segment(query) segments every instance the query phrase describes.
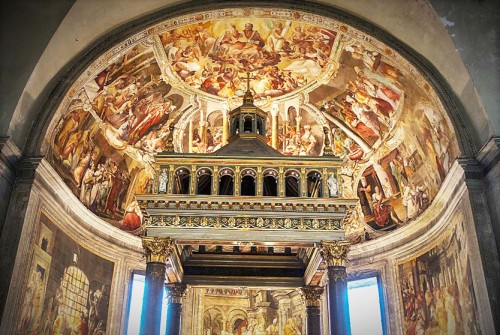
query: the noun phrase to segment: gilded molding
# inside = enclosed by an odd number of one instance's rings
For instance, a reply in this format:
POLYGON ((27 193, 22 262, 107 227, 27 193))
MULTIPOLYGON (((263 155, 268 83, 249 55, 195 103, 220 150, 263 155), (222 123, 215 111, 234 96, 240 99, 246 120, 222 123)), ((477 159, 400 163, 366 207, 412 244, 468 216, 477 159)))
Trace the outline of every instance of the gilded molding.
POLYGON ((308 285, 306 286, 300 287, 301 292, 304 299, 305 299, 305 303, 307 307, 314 306, 315 306, 319 307, 321 302, 321 297, 324 291, 324 288, 319 286, 308 285))
POLYGON ((347 260, 347 255, 349 251, 350 247, 349 243, 345 241, 338 241, 328 242, 322 241, 320 248, 320 254, 323 259, 327 264, 328 268, 333 266, 338 267, 345 267, 347 260))
POLYGON ((221 216, 205 216, 201 217, 197 216, 161 215, 152 215, 146 223, 146 227, 173 227, 178 228, 182 227, 193 228, 236 229, 295 230, 333 231, 343 231, 343 224, 341 220, 328 219, 324 218, 288 218, 284 217, 278 218, 221 216))
POLYGON ((171 303, 175 303, 182 304, 182 302, 186 295, 187 291, 187 285, 182 283, 170 283, 165 285, 165 286, 167 290, 167 298, 170 304, 171 303))
POLYGON ((147 263, 153 262, 166 263, 166 259, 167 260, 173 252, 175 241, 168 237, 164 238, 154 237, 142 237, 142 243, 144 250, 146 258, 147 263))

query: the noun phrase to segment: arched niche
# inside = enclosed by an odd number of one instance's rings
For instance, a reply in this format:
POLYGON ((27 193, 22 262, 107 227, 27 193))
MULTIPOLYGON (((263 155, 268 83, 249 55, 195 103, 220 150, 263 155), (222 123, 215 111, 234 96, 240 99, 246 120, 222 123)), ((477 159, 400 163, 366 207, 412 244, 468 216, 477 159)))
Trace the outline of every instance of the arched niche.
POLYGON ((298 171, 294 170, 288 170, 285 174, 285 196, 288 197, 300 197, 300 174, 298 171))
POLYGON ((240 194, 240 195, 245 196, 255 196, 256 194, 256 174, 255 170, 251 169, 246 169, 241 172, 240 194))
POLYGON ((184 167, 177 169, 174 173, 174 177, 173 194, 189 194, 190 192, 190 185, 191 173, 189 169, 184 167))
POLYGON ((321 173, 317 171, 309 171, 307 174, 306 180, 307 186, 307 197, 317 198, 323 196, 323 192, 322 185, 323 184, 322 177, 321 173))
POLYGON ((218 195, 234 195, 234 171, 231 169, 227 168, 223 168, 219 173, 218 195))
POLYGON ((263 196, 277 196, 278 194, 278 173, 276 170, 272 169, 268 169, 263 172, 263 176, 262 191, 263 196))
POLYGON ((200 168, 197 172, 197 189, 196 194, 201 195, 211 195, 212 191, 212 173, 211 169, 207 168, 200 168))

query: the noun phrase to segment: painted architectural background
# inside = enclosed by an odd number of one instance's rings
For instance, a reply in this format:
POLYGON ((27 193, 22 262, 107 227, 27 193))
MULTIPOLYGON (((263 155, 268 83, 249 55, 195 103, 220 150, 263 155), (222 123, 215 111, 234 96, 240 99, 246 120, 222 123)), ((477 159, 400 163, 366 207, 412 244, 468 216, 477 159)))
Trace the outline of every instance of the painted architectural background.
POLYGON ((188 306, 196 306, 195 312, 185 311, 183 321, 183 334, 224 335, 270 334, 277 335, 284 335, 305 334, 305 309, 299 290, 273 290, 238 288, 195 288, 191 289, 184 303, 188 306), (200 301, 200 305, 192 304, 200 301))
POLYGON ((422 254, 398 265, 398 272, 401 304, 403 309, 404 328, 406 334, 481 334, 476 297, 474 291, 463 215, 457 214, 454 220, 453 226, 446 236, 434 247, 422 254))
POLYGON ((32 260, 24 291, 20 296, 23 301, 17 330, 17 334, 76 334, 89 335, 106 334, 110 296, 114 267, 113 263, 94 254, 78 244, 61 231, 44 212, 41 212, 33 249, 32 260))

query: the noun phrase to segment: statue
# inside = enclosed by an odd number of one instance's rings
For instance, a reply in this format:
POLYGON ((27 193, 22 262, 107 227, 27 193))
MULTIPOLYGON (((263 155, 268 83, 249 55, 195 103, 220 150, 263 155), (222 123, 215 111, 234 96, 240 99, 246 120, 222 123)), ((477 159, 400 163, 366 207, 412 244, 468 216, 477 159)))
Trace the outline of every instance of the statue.
POLYGON ((168 173, 166 169, 162 169, 162 170, 159 176, 159 180, 158 193, 167 193, 168 175, 168 173))
POLYGON ((338 182, 336 178, 334 173, 331 173, 327 181, 327 183, 329 190, 329 196, 332 197, 338 197, 338 182))

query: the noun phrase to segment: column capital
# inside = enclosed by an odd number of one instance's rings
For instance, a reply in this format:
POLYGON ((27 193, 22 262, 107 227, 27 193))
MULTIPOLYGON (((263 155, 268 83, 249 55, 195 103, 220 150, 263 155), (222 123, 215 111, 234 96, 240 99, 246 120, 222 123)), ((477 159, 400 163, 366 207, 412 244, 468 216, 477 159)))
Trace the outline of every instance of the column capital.
POLYGON ((321 301, 321 297, 324 291, 323 287, 311 285, 307 285, 307 286, 300 287, 301 293, 304 299, 305 299, 305 303, 307 307, 312 306, 320 306, 321 301))
POLYGON ((334 266, 341 267, 345 267, 347 260, 347 255, 349 251, 350 247, 349 243, 345 241, 341 241, 335 240, 337 241, 330 242, 322 241, 320 245, 320 254, 323 259, 327 264, 328 267, 334 266))
POLYGON ((142 237, 142 243, 144 250, 146 258, 146 263, 154 262, 165 263, 172 253, 174 249, 175 242, 169 237, 164 238, 154 237, 142 237))
POLYGON ((177 303, 181 304, 183 299, 184 299, 187 292, 187 285, 182 283, 169 283, 165 285, 165 286, 167 290, 167 298, 170 304, 171 303, 177 303))

